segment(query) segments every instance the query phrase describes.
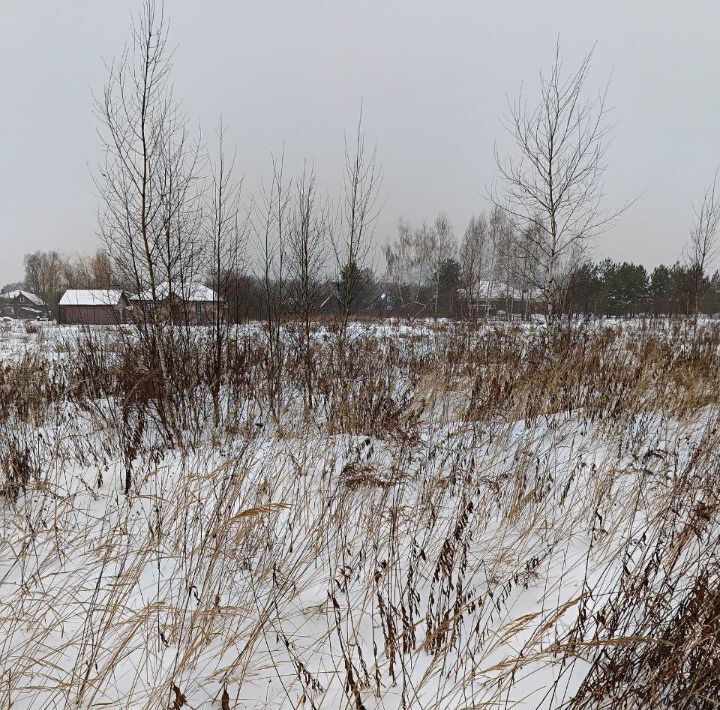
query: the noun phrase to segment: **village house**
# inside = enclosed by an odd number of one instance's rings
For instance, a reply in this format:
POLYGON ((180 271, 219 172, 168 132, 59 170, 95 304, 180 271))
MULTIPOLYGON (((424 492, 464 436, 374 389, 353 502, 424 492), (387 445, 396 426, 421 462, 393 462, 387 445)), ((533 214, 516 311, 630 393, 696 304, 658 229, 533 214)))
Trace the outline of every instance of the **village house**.
POLYGON ((538 307, 538 295, 536 290, 530 289, 518 289, 499 281, 480 280, 475 287, 473 296, 469 297, 468 291, 464 288, 458 289, 456 294, 461 312, 466 316, 477 317, 497 317, 524 318, 537 311, 538 307))
POLYGON ((125 292, 117 289, 105 290, 96 289, 88 290, 73 290, 66 290, 59 302, 59 313, 58 322, 62 324, 111 325, 128 322, 130 318, 130 302, 125 292))
POLYGON ((6 317, 27 320, 34 320, 45 319, 49 317, 49 307, 40 297, 33 293, 23 290, 15 290, 0 294, 0 317, 6 317))
POLYGON ((153 301, 151 289, 131 297, 131 301, 147 316, 151 314, 156 302, 162 311, 163 316, 177 323, 185 323, 195 325, 209 325, 215 322, 218 310, 224 305, 219 295, 212 289, 201 284, 170 284, 165 282, 158 284, 155 290, 156 301, 153 301))

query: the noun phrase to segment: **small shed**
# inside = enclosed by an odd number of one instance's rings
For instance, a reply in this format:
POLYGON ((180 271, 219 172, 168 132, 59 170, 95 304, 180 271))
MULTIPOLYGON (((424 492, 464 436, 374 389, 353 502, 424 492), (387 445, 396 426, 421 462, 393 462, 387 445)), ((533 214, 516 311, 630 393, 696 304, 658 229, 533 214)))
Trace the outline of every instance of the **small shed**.
POLYGON ((0 294, 0 316, 26 320, 33 320, 46 319, 49 315, 49 307, 40 297, 33 293, 23 290, 14 290, 0 294))
POLYGON ((126 293, 121 290, 102 290, 98 289, 84 290, 71 289, 65 292, 59 302, 59 313, 58 322, 62 324, 111 325, 127 322, 129 313, 130 304, 126 293))

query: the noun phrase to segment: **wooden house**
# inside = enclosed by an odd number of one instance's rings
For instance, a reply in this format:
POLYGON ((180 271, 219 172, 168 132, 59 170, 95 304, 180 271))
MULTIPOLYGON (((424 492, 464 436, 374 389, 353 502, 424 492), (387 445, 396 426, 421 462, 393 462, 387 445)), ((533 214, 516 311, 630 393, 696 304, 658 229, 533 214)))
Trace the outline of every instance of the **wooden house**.
POLYGON ((26 320, 35 320, 48 319, 50 310, 47 304, 37 295, 28 291, 22 290, 15 290, 0 294, 0 317, 7 317, 26 320))
POLYGON ((218 310, 225 306, 221 298, 213 289, 201 284, 183 284, 162 282, 155 289, 155 300, 150 289, 130 298, 135 307, 148 318, 154 308, 159 309, 162 317, 176 323, 183 323, 195 325, 210 325, 216 321, 218 310))

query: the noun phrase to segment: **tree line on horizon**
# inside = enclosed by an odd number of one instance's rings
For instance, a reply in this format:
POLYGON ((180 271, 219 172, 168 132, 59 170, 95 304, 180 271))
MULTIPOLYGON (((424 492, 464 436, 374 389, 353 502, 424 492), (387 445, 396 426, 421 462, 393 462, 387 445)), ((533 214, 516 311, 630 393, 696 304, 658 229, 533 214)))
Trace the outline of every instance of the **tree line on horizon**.
MULTIPOLYGON (((395 314, 405 318, 451 316, 478 317, 543 314, 549 327, 566 315, 695 315, 716 312, 717 275, 707 275, 716 253, 720 206, 716 175, 698 207, 681 262, 648 273, 643 266, 607 261, 593 264, 586 257, 590 246, 632 203, 611 209, 604 206, 606 159, 612 136, 605 94, 586 91, 593 51, 586 54, 576 71, 565 71, 558 42, 549 72, 541 74, 536 97, 520 92, 501 121, 515 148, 506 154, 494 153, 498 179, 486 193, 490 211, 472 218, 460 239, 442 211, 432 222, 414 225, 400 219, 395 237, 381 246, 386 268, 379 274, 372 254, 382 178, 375 150, 366 144, 362 108, 355 132, 345 138, 345 161, 338 195, 319 194, 314 169, 306 162, 299 175, 287 175, 283 154, 272 156, 270 171, 257 195, 244 196, 233 155, 226 150, 226 128, 220 119, 214 147, 204 144, 174 93, 167 17, 162 3, 145 0, 131 30, 131 48, 109 64, 106 84, 94 103, 103 157, 94 175, 99 198, 98 227, 101 249, 91 258, 68 258, 53 251, 25 255, 25 285, 44 299, 54 311, 64 288, 122 288, 132 293, 149 293, 155 305, 161 285, 206 284, 215 290, 227 307, 217 312, 217 348, 221 348, 226 321, 260 318, 266 322, 270 351, 278 347, 278 324, 287 317, 302 322, 303 348, 307 352, 311 318, 333 312, 344 334, 349 317, 361 313, 395 314)), ((141 327, 143 339, 163 351, 162 308, 152 307, 141 327)), ((164 371, 165 353, 157 353, 164 371)))
MULTIPOLYGON (((529 274, 517 270, 514 258, 502 249, 517 247, 511 238, 494 254, 485 252, 486 267, 478 261, 478 237, 487 221, 484 217, 473 217, 460 243, 456 245, 447 217, 441 213, 432 227, 425 224, 413 229, 401 221, 398 233, 407 239, 408 232, 418 231, 426 240, 438 224, 447 231, 446 252, 438 251, 437 241, 422 242, 415 257, 416 278, 408 281, 393 264, 380 276, 369 266, 349 279, 341 272, 339 282, 332 279, 319 280, 311 309, 316 316, 334 315, 341 307, 340 299, 346 281, 352 280, 360 288, 350 314, 409 319, 434 317, 473 319, 491 318, 524 319, 543 310, 529 274), (470 299, 476 299, 475 309, 470 307, 470 299)), ((695 290, 700 288, 699 313, 711 316, 720 313, 720 271, 698 277, 693 266, 678 260, 670 266, 661 264, 650 270, 641 264, 606 258, 598 261, 585 260, 570 270, 562 281, 561 314, 565 317, 690 317, 694 314, 695 290)), ((114 271, 110 260, 102 250, 91 257, 69 256, 53 251, 39 251, 25 256, 25 272, 23 280, 7 284, 0 289, 0 293, 23 288, 39 295, 56 315, 58 301, 66 288, 108 289, 118 288, 132 292, 132 284, 123 281, 114 271)), ((223 297, 227 304, 227 316, 231 321, 262 320, 266 314, 262 281, 257 274, 239 272, 226 276, 223 297)), ((279 310, 282 317, 293 318, 297 310, 292 300, 293 286, 288 284, 286 301, 279 310)), ((212 288, 219 286, 210 277, 203 282, 212 288)))

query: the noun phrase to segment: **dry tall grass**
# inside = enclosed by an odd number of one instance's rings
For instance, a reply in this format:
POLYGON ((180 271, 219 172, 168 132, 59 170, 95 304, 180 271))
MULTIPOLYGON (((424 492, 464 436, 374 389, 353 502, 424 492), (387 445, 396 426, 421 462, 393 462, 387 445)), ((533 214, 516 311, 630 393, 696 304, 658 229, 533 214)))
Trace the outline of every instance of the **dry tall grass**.
POLYGON ((719 560, 720 328, 708 324, 696 334, 680 325, 573 328, 548 338, 542 331, 446 325, 398 332, 368 325, 356 329, 347 349, 336 348, 333 333, 321 328, 314 336, 312 408, 303 395, 305 361, 287 348, 282 360, 282 408, 274 418, 268 402, 268 361, 260 329, 240 329, 228 347, 221 424, 213 427, 212 385, 202 332, 192 332, 173 350, 173 402, 163 402, 155 374, 130 334, 108 331, 50 337, 0 367, 0 669, 0 703, 5 707, 229 708, 234 707, 387 708, 569 707, 588 708, 713 707, 720 701, 719 560), (185 437, 180 447, 166 427, 163 408, 175 410, 185 437))

